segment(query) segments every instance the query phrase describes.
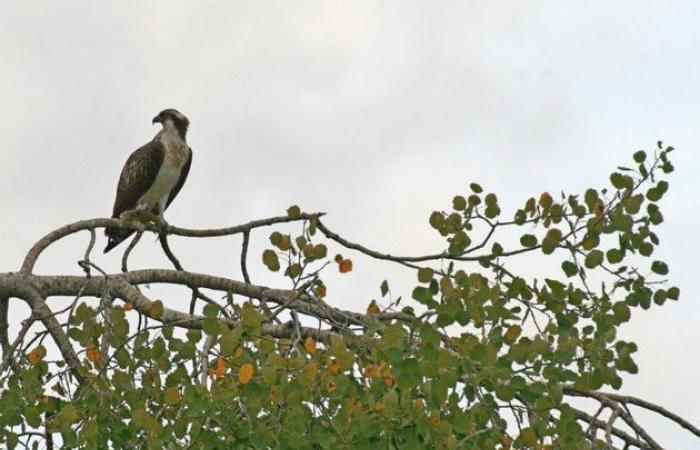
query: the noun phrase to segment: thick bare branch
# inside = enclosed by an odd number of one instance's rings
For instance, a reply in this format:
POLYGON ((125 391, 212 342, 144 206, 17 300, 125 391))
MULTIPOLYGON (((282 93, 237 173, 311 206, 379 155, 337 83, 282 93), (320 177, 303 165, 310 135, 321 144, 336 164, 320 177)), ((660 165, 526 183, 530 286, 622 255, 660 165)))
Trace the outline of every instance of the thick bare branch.
MULTIPOLYGON (((45 297, 37 290, 32 285, 30 280, 33 275, 16 274, 12 274, 6 279, 2 280, 6 282, 0 283, 0 297, 15 297, 23 299, 30 306, 33 316, 42 322, 52 337, 73 375, 80 384, 84 379, 78 370, 80 365, 80 361, 67 336, 64 332, 54 314, 45 302, 45 297)), ((75 286, 78 288, 75 292, 79 292, 80 286, 75 286)))
MULTIPOLYGON (((294 291, 247 284, 242 282, 212 275, 164 269, 149 269, 109 275, 105 278, 88 278, 77 276, 22 275, 10 273, 0 274, 0 294, 6 284, 12 285, 18 276, 22 276, 24 281, 33 286, 45 296, 66 295, 74 295, 80 287, 85 286, 84 294, 99 297, 106 287, 113 288, 122 281, 135 285, 158 283, 176 284, 188 287, 206 288, 271 302, 284 305, 292 299, 288 306, 303 314, 353 325, 366 325, 369 319, 365 315, 332 307, 306 294, 300 294, 294 291)), ((413 316, 400 312, 387 312, 371 316, 373 320, 412 320, 413 316)))
POLYGON ((602 393, 596 391, 596 394, 603 395, 612 400, 625 404, 631 404, 657 413, 675 422, 682 427, 694 434, 695 436, 700 437, 700 429, 676 414, 675 414, 660 406, 636 397, 623 395, 612 393, 602 393))
MULTIPOLYGON (((652 450, 654 447, 645 442, 634 437, 619 428, 613 427, 610 430, 612 435, 620 439, 628 446, 633 446, 645 450, 652 450)), ((604 429, 607 427, 607 423, 604 421, 575 408, 571 408, 576 418, 589 424, 594 424, 597 428, 604 429)))
MULTIPOLYGON (((26 273, 31 272, 40 254, 52 243, 64 237, 79 231, 107 227, 132 229, 136 231, 143 229, 154 232, 158 232, 156 225, 149 223, 132 223, 116 219, 100 218, 82 220, 66 225, 49 233, 36 242, 27 254, 21 268, 21 272, 26 273)), ((169 226, 168 233, 173 235, 189 237, 197 237, 201 238, 208 237, 227 236, 245 232, 253 229, 281 223, 300 221, 323 216, 325 213, 315 213, 311 214, 303 213, 299 216, 292 218, 288 216, 280 216, 257 220, 233 227, 214 229, 206 229, 198 230, 169 226)))
MULTIPOLYGON (((144 284, 159 283, 179 284, 183 286, 213 289, 280 304, 284 304, 300 313, 318 318, 332 324, 359 325, 367 325, 373 320, 412 320, 413 316, 399 312, 381 313, 368 318, 362 314, 334 308, 305 294, 287 290, 275 289, 248 284, 220 277, 181 271, 158 269, 137 271, 98 277, 87 278, 79 276, 51 276, 10 273, 0 274, 0 294, 8 294, 21 298, 26 298, 26 292, 16 288, 20 285, 30 288, 46 297, 74 295, 82 289, 82 295, 99 298, 107 291, 114 297, 120 298, 135 305, 148 305, 138 310, 148 310, 150 303, 135 286, 144 284)), ((172 322, 178 326, 200 328, 199 317, 167 308, 160 320, 164 322, 172 322)), ((306 335, 313 335, 317 332, 306 331, 306 335)), ((324 330, 318 330, 319 335, 324 335, 324 330)), ((279 329, 269 328, 277 333, 279 329)))
POLYGON ((638 424, 625 408, 621 406, 620 401, 613 399, 606 394, 596 391, 589 391, 581 390, 568 386, 564 386, 563 391, 565 395, 595 399, 615 412, 631 428, 645 441, 649 444, 650 448, 656 450, 664 450, 648 433, 642 426, 638 424))

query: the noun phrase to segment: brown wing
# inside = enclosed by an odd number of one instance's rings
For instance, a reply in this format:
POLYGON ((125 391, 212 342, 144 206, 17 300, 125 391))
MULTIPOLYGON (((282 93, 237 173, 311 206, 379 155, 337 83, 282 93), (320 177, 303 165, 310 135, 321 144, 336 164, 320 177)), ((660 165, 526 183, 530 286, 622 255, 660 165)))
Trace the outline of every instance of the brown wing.
POLYGON ((181 171, 180 176, 176 185, 173 189, 170 194, 167 202, 166 207, 167 208, 177 195, 181 189, 185 182, 189 173, 190 168, 192 160, 192 150, 193 149, 189 148, 189 153, 188 158, 183 167, 181 171))
MULTIPOLYGON (((125 211, 135 208, 139 199, 151 186, 156 178, 164 159, 165 150, 160 142, 154 140, 133 152, 128 159, 120 175, 112 217, 117 218, 125 211)), ((108 246, 104 249, 105 254, 134 232, 124 229, 108 228, 104 232, 109 238, 108 246)))

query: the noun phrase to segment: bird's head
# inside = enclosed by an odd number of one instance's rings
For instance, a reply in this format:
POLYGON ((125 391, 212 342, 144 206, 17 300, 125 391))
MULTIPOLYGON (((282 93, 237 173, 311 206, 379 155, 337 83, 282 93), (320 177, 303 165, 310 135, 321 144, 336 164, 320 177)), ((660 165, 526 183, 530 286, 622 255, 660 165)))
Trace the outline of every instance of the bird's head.
POLYGON ((177 129, 177 130, 184 141, 189 124, 189 119, 176 109, 169 108, 162 111, 155 117, 153 118, 152 123, 161 123, 164 129, 177 129))

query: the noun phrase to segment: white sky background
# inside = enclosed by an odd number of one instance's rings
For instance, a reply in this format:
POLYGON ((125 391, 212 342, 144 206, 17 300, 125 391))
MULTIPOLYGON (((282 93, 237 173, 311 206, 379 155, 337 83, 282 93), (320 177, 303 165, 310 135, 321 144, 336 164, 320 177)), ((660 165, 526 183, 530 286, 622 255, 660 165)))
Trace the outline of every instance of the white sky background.
MULTIPOLYGON (((671 188, 661 207, 667 220, 659 231, 663 244, 654 256, 670 263, 672 283, 681 287, 681 301, 634 314, 622 337, 638 342, 640 374, 626 379, 623 391, 663 405, 699 425, 700 421, 699 305, 697 301, 698 201, 697 109, 700 104, 700 2, 498 2, 339 1, 309 2, 49 2, 1 0, 0 31, 0 271, 17 270, 30 245, 49 230, 76 220, 110 215, 118 175, 128 155, 155 135, 150 119, 163 108, 176 107, 192 119, 188 138, 195 155, 189 180, 165 217, 173 224, 192 228, 226 226, 280 214, 295 202, 307 211, 326 211, 326 223, 347 238, 393 254, 417 254, 442 250, 441 241, 426 223, 431 210, 450 207, 452 195, 465 192, 471 180, 498 194, 506 218, 530 196, 544 191, 573 193, 604 185, 615 166, 629 163, 635 149, 653 150, 659 138, 679 149, 671 155, 677 170, 670 179, 671 188)), ((356 264, 352 274, 328 278, 329 302, 341 307, 363 311, 386 277, 396 295, 410 296, 414 275, 387 264, 377 264, 346 251, 356 264)), ((171 244, 186 268, 239 278, 237 238, 191 242, 173 237, 171 244)), ((81 273, 75 263, 81 257, 88 235, 77 235, 48 250, 36 269, 42 273, 81 273)), ((690 434, 661 419, 644 419, 657 439, 670 449, 695 449, 699 444, 690 434)), ((151 236, 144 237, 130 260, 131 268, 170 267, 151 236)), ((285 286, 260 268, 259 255, 270 232, 255 232, 251 258, 254 282, 285 286)), ((95 252, 94 261, 111 272, 119 271, 118 251, 106 257, 95 252)), ((190 297, 173 295, 165 304, 185 310, 190 297)))

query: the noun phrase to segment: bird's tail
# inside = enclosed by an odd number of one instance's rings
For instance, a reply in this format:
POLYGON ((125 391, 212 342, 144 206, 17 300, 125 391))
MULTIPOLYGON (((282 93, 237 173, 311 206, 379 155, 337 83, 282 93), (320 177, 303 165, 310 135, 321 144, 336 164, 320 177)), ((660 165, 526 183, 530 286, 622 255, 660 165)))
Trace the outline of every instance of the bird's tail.
POLYGON ((133 232, 133 230, 124 229, 116 228, 106 228, 105 233, 108 238, 108 243, 104 249, 104 253, 108 252, 130 236, 133 232))

